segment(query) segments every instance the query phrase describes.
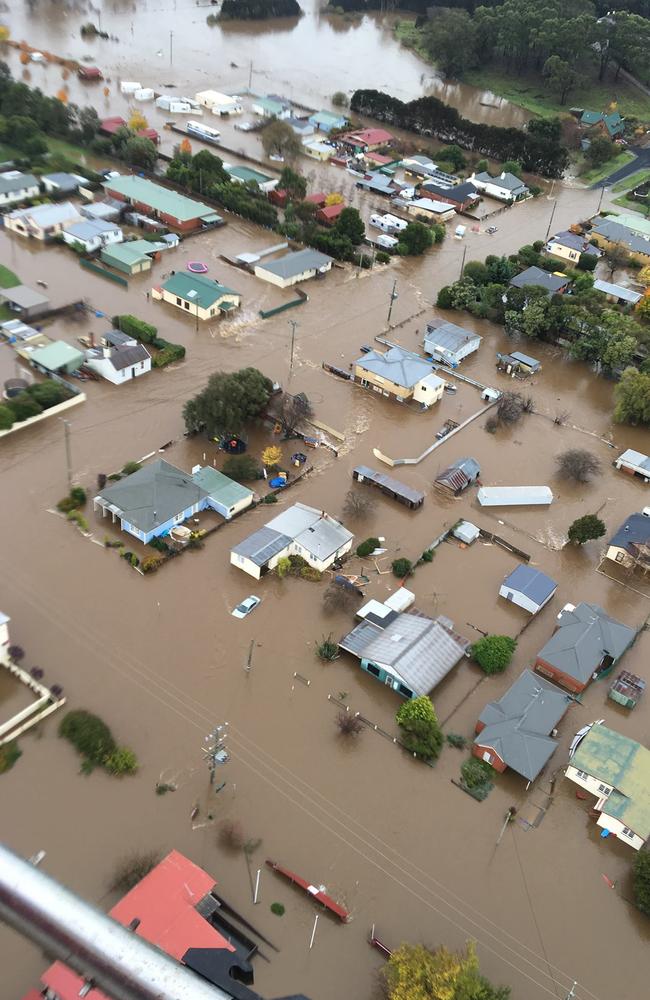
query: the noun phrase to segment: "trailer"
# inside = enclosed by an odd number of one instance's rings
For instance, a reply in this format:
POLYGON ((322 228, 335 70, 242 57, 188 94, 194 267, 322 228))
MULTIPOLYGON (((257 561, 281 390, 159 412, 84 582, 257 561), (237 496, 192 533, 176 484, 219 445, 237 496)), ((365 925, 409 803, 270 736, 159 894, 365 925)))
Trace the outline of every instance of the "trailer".
POLYGON ((546 486, 522 486, 512 487, 501 486, 497 487, 482 487, 478 490, 477 499, 482 506, 517 506, 550 505, 554 498, 551 489, 546 486))

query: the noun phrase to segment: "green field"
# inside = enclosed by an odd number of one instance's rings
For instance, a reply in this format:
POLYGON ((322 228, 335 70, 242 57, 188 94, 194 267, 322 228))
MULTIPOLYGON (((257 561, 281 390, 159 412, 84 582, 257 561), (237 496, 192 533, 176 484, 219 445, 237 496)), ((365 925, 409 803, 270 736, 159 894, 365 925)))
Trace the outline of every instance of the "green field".
POLYGON ((0 142, 0 162, 11 160, 20 155, 17 150, 10 146, 0 142))
POLYGON ((627 151, 623 151, 603 165, 592 169, 584 173, 580 174, 580 180, 589 185, 602 180, 634 159, 634 154, 627 151))
POLYGON ((0 264, 0 288, 6 288, 13 287, 21 283, 18 276, 8 268, 5 266, 0 264))

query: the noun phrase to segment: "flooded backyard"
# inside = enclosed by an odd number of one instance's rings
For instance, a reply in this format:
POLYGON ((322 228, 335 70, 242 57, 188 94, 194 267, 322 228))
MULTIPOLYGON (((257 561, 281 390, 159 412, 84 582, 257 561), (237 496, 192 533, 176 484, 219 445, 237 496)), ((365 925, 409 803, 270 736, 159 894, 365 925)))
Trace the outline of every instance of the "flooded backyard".
MULTIPOLYGON (((281 949, 270 963, 256 961, 256 987, 265 998, 303 992, 313 1000, 370 1000, 382 959, 366 944, 371 925, 391 948, 406 940, 456 948, 476 939, 482 968, 491 981, 512 985, 512 1000, 562 1000, 577 979, 576 1000, 641 1000, 650 974, 650 924, 631 906, 631 851, 613 838, 602 841, 587 807, 561 777, 574 731, 595 717, 648 744, 648 699, 629 715, 606 700, 607 681, 594 683, 560 723, 560 747, 531 789, 513 773, 500 774, 488 799, 480 804, 454 786, 464 754, 447 746, 433 769, 411 759, 380 732, 368 729, 352 744, 337 735, 338 700, 391 734, 399 700, 346 655, 326 665, 314 653, 323 634, 339 638, 353 626, 352 616, 322 612, 322 583, 270 576, 256 582, 229 564, 229 549, 291 503, 301 501, 339 516, 357 464, 381 468, 373 448, 394 459, 421 455, 447 418, 460 422, 484 407, 477 389, 464 384, 425 414, 404 408, 324 372, 322 361, 347 369, 377 334, 418 351, 440 287, 458 278, 464 261, 512 251, 596 212, 600 193, 557 186, 553 192, 502 213, 491 237, 478 227, 415 260, 399 259, 368 273, 346 266, 304 285, 309 301, 293 311, 262 320, 260 313, 292 297, 219 259, 270 245, 274 235, 226 214, 228 226, 187 240, 123 289, 81 269, 72 252, 0 234, 0 260, 27 282, 43 280, 55 306, 83 298, 92 311, 76 321, 58 318, 44 332, 67 340, 107 330, 112 315, 130 312, 157 326, 163 338, 187 347, 186 361, 120 387, 84 382, 87 400, 70 412, 73 478, 94 496, 98 478, 165 446, 164 458, 182 469, 224 461, 213 442, 183 436, 182 407, 214 371, 256 366, 290 392, 306 392, 319 420, 343 436, 338 457, 321 447, 308 455, 314 469, 273 507, 246 512, 149 578, 137 574, 103 542, 119 532, 88 504, 89 538, 52 509, 68 488, 63 426, 55 418, 0 440, 2 610, 11 616, 11 636, 50 683, 63 686, 69 707, 97 712, 142 762, 137 776, 119 780, 102 773, 79 775, 79 759, 57 735, 58 715, 21 740, 22 758, 0 781, 0 836, 25 857, 45 849, 44 869, 102 908, 114 903, 107 888, 117 861, 133 851, 179 849, 215 876, 224 896, 281 949), (311 951, 312 904, 264 869, 260 905, 253 905, 245 857, 217 846, 217 824, 224 818, 240 819, 247 839, 262 839, 251 861, 256 870, 268 856, 326 887, 353 915, 346 927, 321 918, 311 951), (243 294, 243 308, 232 320, 198 324, 146 294, 164 275, 194 259, 207 261, 210 274, 243 294), (201 750, 206 734, 227 720, 230 763, 218 772, 216 795, 201 750), (229 612, 252 591, 263 599, 250 618, 239 622, 229 612), (506 810, 514 804, 520 817, 496 845, 506 810), (385 326, 394 279, 398 290, 389 332, 385 326), (176 792, 156 796, 159 781, 177 785, 176 792), (298 323, 292 370, 290 317, 298 323), (275 900, 287 907, 281 920, 268 911, 275 900)), ((648 504, 647 487, 614 471, 611 462, 626 447, 648 452, 648 431, 611 423, 613 386, 551 345, 517 344, 543 361, 542 372, 522 388, 536 408, 511 430, 486 433, 484 414, 418 464, 391 473, 427 495, 422 509, 413 513, 382 497, 368 519, 348 524, 358 540, 384 536, 387 554, 376 566, 353 555, 348 567, 369 573, 368 598, 384 599, 399 586, 388 567, 397 555, 413 559, 462 516, 509 541, 560 584, 552 601, 534 620, 497 597, 501 580, 518 562, 510 552, 483 539, 467 550, 447 541, 409 580, 420 612, 446 615, 471 642, 487 631, 519 636, 514 662, 501 677, 487 678, 467 659, 432 694, 443 729, 470 737, 483 706, 504 692, 550 636, 556 615, 566 602, 593 601, 630 626, 642 627, 650 611, 643 587, 636 579, 615 580, 600 567, 603 544, 563 548, 568 526, 579 514, 599 512, 611 536, 628 514, 648 504), (441 498, 432 487, 436 474, 465 454, 479 460, 483 485, 547 484, 556 497, 549 508, 481 509, 473 489, 458 499, 441 498), (574 487, 556 477, 556 455, 573 446, 587 448, 601 459, 602 475, 589 487, 574 487)), ((376 85, 407 99, 422 93, 425 65, 400 47, 378 17, 341 24, 311 8, 298 24, 262 30, 204 28, 208 7, 167 0, 104 3, 101 24, 121 41, 81 43, 77 25, 95 17, 91 5, 40 1, 11 8, 12 35, 64 54, 87 54, 114 77, 106 113, 124 113, 116 77, 193 91, 212 84, 237 87, 254 61, 254 86, 288 88, 320 106, 334 89, 376 85)), ((1 1000, 20 997, 36 983, 45 961, 37 950, 0 928, 1 1000)), ((444 317, 478 332, 484 340, 461 373, 501 390, 513 383, 495 370, 496 352, 515 347, 498 326, 455 312, 444 317)), ((644 675, 650 653, 650 635, 644 630, 626 656, 624 668, 644 675)), ((365 218, 380 205, 357 192, 347 174, 314 166, 342 179, 365 218)), ((265 427, 255 427, 250 442, 253 455, 275 440, 265 427)), ((0 715, 21 696, 0 677, 0 715)), ((17 373, 14 355, 1 346, 0 372, 17 373)), ((89 94, 73 82, 71 100, 89 94)), ((285 442, 285 462, 297 446, 285 442)))

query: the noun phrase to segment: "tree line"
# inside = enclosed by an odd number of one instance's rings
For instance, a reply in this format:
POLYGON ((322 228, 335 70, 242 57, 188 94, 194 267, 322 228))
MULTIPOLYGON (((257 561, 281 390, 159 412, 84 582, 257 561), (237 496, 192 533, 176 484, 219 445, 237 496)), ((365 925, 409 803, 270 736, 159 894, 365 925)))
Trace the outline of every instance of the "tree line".
POLYGON ((208 24, 216 21, 235 20, 264 20, 273 18, 292 17, 302 16, 303 12, 297 0, 223 0, 219 14, 208 16, 208 24))
POLYGON ((499 161, 512 160, 519 162, 524 170, 552 178, 561 177, 569 162, 568 152, 561 142, 561 124, 559 119, 533 119, 523 130, 476 123, 462 117, 458 111, 434 97, 423 97, 407 103, 377 90, 358 90, 352 95, 351 106, 353 111, 425 136, 433 136, 447 143, 453 143, 499 161))

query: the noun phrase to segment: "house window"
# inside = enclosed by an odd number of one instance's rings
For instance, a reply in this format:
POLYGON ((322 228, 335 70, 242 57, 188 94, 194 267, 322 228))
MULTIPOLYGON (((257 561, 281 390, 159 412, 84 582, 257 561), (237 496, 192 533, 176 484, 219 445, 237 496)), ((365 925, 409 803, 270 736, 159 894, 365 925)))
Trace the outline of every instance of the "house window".
POLYGON ((190 306, 190 303, 188 302, 184 302, 183 304, 185 309, 189 310, 190 306))
POLYGON ((380 670, 373 664, 368 664, 366 668, 369 673, 378 678, 380 677, 380 670))
POLYGON ((182 299, 181 301, 180 297, 176 297, 176 304, 179 306, 183 305, 182 304, 182 299))
POLYGON ((610 794, 611 790, 610 788, 601 783, 598 787, 598 791, 602 793, 603 796, 607 796, 610 794))
POLYGON ((399 684, 397 689, 400 694, 407 698, 413 698, 413 691, 404 685, 403 684, 399 684))
POLYGON ((184 513, 182 512, 179 514, 175 515, 174 519, 175 523, 179 523, 183 521, 184 517, 184 513))
POLYGON ((215 310, 213 307, 210 311, 210 315, 213 316, 215 315, 215 310))
POLYGON ((628 828, 623 828, 622 833, 622 834, 630 839, 634 839, 635 835, 634 831, 628 828))
POLYGON ((583 780, 588 780, 589 776, 587 773, 579 770, 577 770, 576 775, 577 773, 577 777, 583 780))
POLYGON ((621 551, 620 551, 616 554, 615 561, 619 563, 623 563, 625 560, 625 554, 621 551))

